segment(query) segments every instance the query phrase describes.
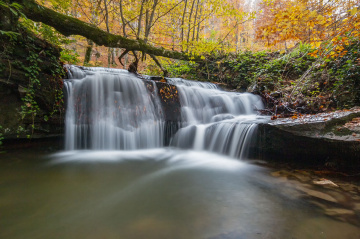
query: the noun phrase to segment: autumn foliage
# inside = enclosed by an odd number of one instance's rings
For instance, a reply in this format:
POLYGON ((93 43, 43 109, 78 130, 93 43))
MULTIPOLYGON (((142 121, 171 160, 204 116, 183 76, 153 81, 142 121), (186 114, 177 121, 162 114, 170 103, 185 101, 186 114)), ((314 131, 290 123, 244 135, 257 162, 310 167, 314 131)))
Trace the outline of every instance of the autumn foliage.
MULTIPOLYGON (((77 18, 110 33, 120 35, 132 39, 140 39, 149 44, 171 50, 184 52, 190 54, 202 55, 220 52, 227 53, 238 49, 242 40, 239 36, 244 29, 244 24, 255 16, 242 0, 229 1, 225 0, 67 0, 63 1, 47 0, 39 0, 38 3, 70 16, 77 18)), ((91 41, 75 36, 76 44, 68 46, 81 55, 85 65, 105 65, 116 67, 122 67, 117 59, 126 49, 108 49, 104 47, 94 45, 91 41)), ((131 62, 127 54, 122 60, 124 65, 128 66, 131 62)), ((130 59, 135 54, 130 52, 130 59)), ((147 61, 151 61, 150 56, 147 61)))
MULTIPOLYGON (((270 0, 255 1, 251 6, 244 0, 88 0, 70 0, 64 1, 44 0, 39 3, 98 27, 104 31, 144 42, 154 46, 191 55, 196 53, 204 61, 196 64, 192 62, 186 63, 160 58, 139 52, 129 52, 124 49, 107 48, 78 36, 72 37, 73 43, 64 45, 65 49, 78 53, 84 65, 119 67, 128 67, 135 59, 140 59, 143 73, 157 75, 166 69, 172 77, 181 75, 195 79, 218 82, 239 90, 248 90, 249 86, 257 89, 274 107, 275 115, 280 109, 291 112, 316 112, 357 105, 360 101, 358 76, 359 72, 359 46, 360 2, 356 0, 270 0)), ((41 31, 39 35, 47 36, 41 31)))
MULTIPOLYGON (((330 0, 326 1, 320 0, 292 0, 288 1, 282 0, 264 0, 261 4, 262 11, 257 20, 259 23, 256 27, 256 38, 264 42, 267 47, 272 47, 278 45, 283 45, 285 49, 293 46, 300 42, 309 43, 315 48, 322 46, 326 46, 327 43, 332 43, 334 47, 328 52, 323 53, 333 55, 340 52, 345 48, 341 45, 349 43, 348 37, 359 37, 360 14, 359 9, 359 0, 330 0)), ((311 54, 316 57, 319 51, 311 54)))
MULTIPOLYGON (((171 50, 200 55, 204 58, 208 55, 221 55, 248 50, 254 51, 265 50, 274 50, 287 51, 301 43, 310 43, 315 50, 308 53, 313 57, 322 56, 330 58, 345 54, 345 46, 349 44, 352 38, 359 38, 359 31, 360 17, 358 0, 266 0, 256 1, 234 0, 66 0, 62 1, 52 0, 38 0, 38 3, 93 25, 105 31, 132 39, 140 39, 149 44, 171 50)), ((73 37, 77 43, 65 47, 79 54, 84 65, 99 65, 112 67, 126 67, 133 61, 134 53, 130 52, 122 56, 122 66, 117 59, 126 49, 117 49, 98 46, 92 42, 80 37, 73 37)), ((146 63, 147 69, 155 64, 152 58, 142 56, 142 60, 146 63)), ((160 58, 159 62, 164 63, 160 58)))

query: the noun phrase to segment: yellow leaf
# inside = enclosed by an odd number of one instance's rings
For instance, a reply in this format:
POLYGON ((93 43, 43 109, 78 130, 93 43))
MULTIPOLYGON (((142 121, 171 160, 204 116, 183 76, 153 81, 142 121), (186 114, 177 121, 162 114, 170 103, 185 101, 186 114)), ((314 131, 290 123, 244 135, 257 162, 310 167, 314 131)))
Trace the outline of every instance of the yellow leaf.
POLYGON ((311 46, 314 48, 316 48, 320 47, 321 43, 320 41, 315 41, 317 42, 311 42, 311 46))
POLYGON ((357 7, 354 8, 350 10, 351 15, 355 15, 358 11, 357 7))

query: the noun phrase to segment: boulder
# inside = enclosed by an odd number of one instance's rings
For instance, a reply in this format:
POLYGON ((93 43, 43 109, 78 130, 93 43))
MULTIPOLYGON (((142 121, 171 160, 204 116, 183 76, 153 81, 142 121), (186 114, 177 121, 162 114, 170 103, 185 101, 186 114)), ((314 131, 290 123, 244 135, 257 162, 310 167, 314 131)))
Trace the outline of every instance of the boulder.
POLYGON ((360 108, 355 108, 349 111, 338 111, 330 113, 325 113, 313 115, 308 115, 290 118, 273 120, 269 123, 264 123, 259 125, 258 149, 263 160, 273 161, 292 164, 296 164, 297 166, 326 168, 349 171, 360 171, 360 108))

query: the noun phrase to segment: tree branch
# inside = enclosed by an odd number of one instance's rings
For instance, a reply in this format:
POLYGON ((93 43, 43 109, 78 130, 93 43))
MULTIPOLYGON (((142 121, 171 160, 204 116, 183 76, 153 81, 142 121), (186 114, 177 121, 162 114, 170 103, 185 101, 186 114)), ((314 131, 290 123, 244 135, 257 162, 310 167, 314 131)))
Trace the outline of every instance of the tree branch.
POLYGON ((167 77, 168 76, 168 72, 161 64, 156 57, 156 56, 150 54, 150 56, 162 71, 163 71, 164 77, 167 77))
POLYGON ((200 56, 190 56, 182 52, 168 50, 161 47, 156 47, 145 43, 142 39, 134 40, 118 35, 108 33, 90 24, 84 22, 80 20, 57 12, 38 4, 33 0, 12 0, 18 3, 24 7, 22 11, 28 18, 34 21, 43 23, 53 27, 59 32, 65 36, 76 35, 80 35, 89 39, 98 45, 116 48, 123 48, 130 51, 141 51, 147 54, 152 55, 175 59, 183 60, 202 61, 200 56))

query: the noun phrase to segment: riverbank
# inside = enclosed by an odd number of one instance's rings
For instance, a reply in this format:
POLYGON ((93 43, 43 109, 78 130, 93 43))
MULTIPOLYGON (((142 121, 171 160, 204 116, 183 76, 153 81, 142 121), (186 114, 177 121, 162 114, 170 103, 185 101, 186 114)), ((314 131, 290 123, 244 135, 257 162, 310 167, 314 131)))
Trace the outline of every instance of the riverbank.
POLYGON ((276 161, 282 163, 286 163, 290 165, 318 169, 322 169, 355 173, 360 172, 360 146, 359 123, 360 111, 358 107, 351 110, 339 111, 310 115, 302 115, 297 117, 277 119, 272 121, 267 124, 259 124, 259 146, 262 159, 269 161, 276 161))

